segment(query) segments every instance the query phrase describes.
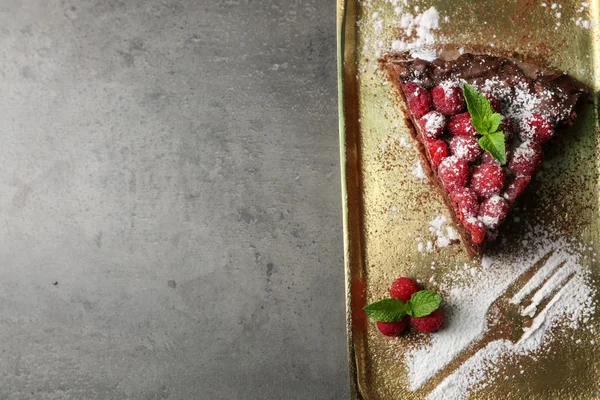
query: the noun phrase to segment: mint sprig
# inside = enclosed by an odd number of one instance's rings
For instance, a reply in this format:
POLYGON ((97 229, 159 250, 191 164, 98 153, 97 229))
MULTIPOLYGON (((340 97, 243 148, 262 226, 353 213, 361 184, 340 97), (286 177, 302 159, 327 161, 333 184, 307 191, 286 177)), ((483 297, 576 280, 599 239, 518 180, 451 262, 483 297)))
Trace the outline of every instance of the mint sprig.
POLYGON ((440 307, 442 297, 437 293, 432 291, 426 290, 422 290, 413 294, 411 298, 407 304, 407 314, 416 317, 422 317, 430 314, 440 307))
POLYGON ((471 117, 472 124, 476 131, 481 137, 477 140, 480 146, 502 164, 506 164, 506 154, 504 133, 498 129, 502 120, 502 115, 494 111, 486 97, 470 84, 465 83, 463 86, 463 92, 469 113, 471 117))
POLYGON ((364 309, 368 316, 380 322, 389 322, 400 321, 407 314, 406 309, 406 304, 400 299, 389 298, 367 305, 364 309))
POLYGON ((438 293, 427 290, 422 290, 413 294, 408 302, 406 303, 399 299, 389 298, 372 303, 363 308, 369 317, 379 322, 394 322, 401 321, 406 315, 410 315, 414 317, 422 317, 430 314, 439 308, 442 298, 438 293))

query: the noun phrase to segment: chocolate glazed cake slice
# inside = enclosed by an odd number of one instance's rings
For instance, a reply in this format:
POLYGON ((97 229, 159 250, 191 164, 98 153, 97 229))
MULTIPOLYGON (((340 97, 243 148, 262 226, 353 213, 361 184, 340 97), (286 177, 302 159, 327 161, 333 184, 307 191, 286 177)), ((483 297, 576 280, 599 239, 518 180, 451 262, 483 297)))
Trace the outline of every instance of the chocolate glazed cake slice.
POLYGON ((385 56, 381 61, 396 89, 407 105, 407 119, 413 135, 420 145, 420 151, 430 170, 430 175, 452 213, 471 259, 483 250, 484 244, 496 238, 498 229, 516 200, 523 192, 542 163, 544 152, 563 131, 575 121, 577 107, 585 92, 582 86, 566 74, 508 58, 482 54, 455 54, 448 52, 434 61, 417 60, 406 53, 385 56), (470 101, 468 108, 463 93, 466 83, 481 97, 490 111, 498 114, 496 128, 502 149, 502 155, 481 141, 481 123, 470 101))

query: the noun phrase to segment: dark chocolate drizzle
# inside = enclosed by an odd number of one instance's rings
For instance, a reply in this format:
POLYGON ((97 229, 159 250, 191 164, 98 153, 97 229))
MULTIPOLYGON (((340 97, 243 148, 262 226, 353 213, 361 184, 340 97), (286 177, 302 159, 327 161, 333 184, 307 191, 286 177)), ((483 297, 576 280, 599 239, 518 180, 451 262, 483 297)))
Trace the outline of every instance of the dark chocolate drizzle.
POLYGON ((464 54, 453 60, 437 59, 431 62, 420 59, 412 59, 408 54, 389 56, 389 60, 400 67, 398 71, 398 78, 404 83, 410 81, 417 80, 429 90, 442 81, 450 79, 460 79, 476 85, 481 85, 487 80, 493 78, 497 80, 498 84, 510 89, 519 84, 528 86, 532 92, 545 93, 536 111, 552 117, 556 124, 565 125, 572 125, 576 117, 574 110, 585 92, 583 86, 566 74, 555 70, 545 69, 537 69, 534 74, 528 74, 514 61, 508 58, 482 54, 464 54))

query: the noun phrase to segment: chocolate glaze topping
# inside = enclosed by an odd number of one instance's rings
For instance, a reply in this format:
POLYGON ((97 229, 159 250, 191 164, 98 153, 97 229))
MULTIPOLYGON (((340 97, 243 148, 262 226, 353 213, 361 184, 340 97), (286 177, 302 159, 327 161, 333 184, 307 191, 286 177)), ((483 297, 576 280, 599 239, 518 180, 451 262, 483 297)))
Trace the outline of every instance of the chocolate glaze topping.
POLYGON ((468 53, 451 60, 437 59, 431 62, 419 59, 412 59, 407 54, 388 56, 388 60, 402 82, 417 81, 426 88, 430 89, 443 80, 453 79, 462 80, 478 86, 483 86, 487 80, 495 80, 496 89, 502 89, 512 91, 518 85, 544 95, 540 97, 540 102, 536 107, 536 111, 550 116, 558 124, 564 124, 571 125, 577 116, 572 114, 584 93, 582 85, 564 73, 549 69, 541 69, 506 58, 483 54, 472 54, 468 53))

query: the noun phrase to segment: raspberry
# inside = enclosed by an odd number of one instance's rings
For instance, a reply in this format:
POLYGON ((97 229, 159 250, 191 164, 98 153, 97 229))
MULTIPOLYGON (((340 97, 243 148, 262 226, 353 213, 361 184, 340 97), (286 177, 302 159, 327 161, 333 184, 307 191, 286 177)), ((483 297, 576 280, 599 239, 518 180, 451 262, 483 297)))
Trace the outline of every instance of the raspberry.
POLYGON ((523 141, 532 140, 540 143, 544 143, 551 138, 554 132, 553 125, 550 120, 539 113, 534 113, 520 121, 520 137, 523 141))
POLYGON ((450 149, 452 154, 458 157, 463 159, 469 163, 474 162, 480 155, 482 151, 481 147, 479 145, 475 136, 454 136, 450 142, 450 149))
POLYGON ((419 122, 422 129, 423 134, 426 138, 431 140, 436 138, 442 134, 445 128, 446 124, 446 119, 443 114, 438 111, 430 111, 421 118, 419 122))
POLYGON ((486 229, 482 222, 475 217, 471 217, 466 219, 463 223, 466 228, 470 231, 471 235, 471 240, 474 244, 478 244, 482 243, 485 239, 486 233, 486 229))
POLYGON ((450 191, 457 189, 457 188, 466 186, 469 176, 469 169, 466 161, 455 156, 451 156, 446 158, 440 163, 438 171, 439 176, 447 190, 450 191))
POLYGON ((408 82, 404 84, 403 90, 407 99, 408 104, 411 111, 415 118, 419 119, 429 112, 432 106, 432 99, 430 94, 427 90, 420 86, 412 82, 408 82))
POLYGON ((516 177, 507 187, 505 192, 503 196, 509 204, 512 204, 523 191, 531 180, 531 176, 523 176, 519 177, 516 177))
POLYGON ((492 164, 483 164, 477 167, 476 167, 471 178, 471 187, 476 194, 481 198, 485 199, 499 193, 503 188, 505 180, 505 175, 503 170, 500 166, 492 164))
POLYGON ((427 143, 429 153, 433 164, 436 168, 442 161, 442 160, 448 157, 449 153, 447 144, 443 140, 437 139, 427 143))
POLYGON ((378 329, 383 335, 388 336, 397 336, 403 332, 407 326, 410 318, 404 317, 401 321, 393 322, 377 322, 378 329))
POLYGON ((446 115, 453 115, 462 111, 465 106, 465 102, 461 88, 456 82, 448 81, 443 81, 435 87, 432 90, 431 94, 435 108, 439 111, 446 115))
POLYGON ((484 224, 486 228, 490 229, 494 229, 503 221, 506 216, 509 207, 506 201, 502 197, 495 195, 482 202, 479 210, 479 214, 478 219, 484 224))
MULTIPOLYGON (((493 157, 490 152, 484 151, 482 153, 481 160, 481 164, 491 164, 499 166, 501 166, 500 162, 493 157)), ((508 159, 511 153, 510 150, 506 150, 506 158, 508 159)))
POLYGON ((427 333, 435 331, 439 329, 443 322, 443 314, 439 308, 430 314, 426 316, 420 317, 410 317, 410 321, 413 327, 417 330, 421 332, 427 333))
POLYGON ((501 103, 498 97, 490 91, 488 90, 483 90, 481 93, 484 95, 489 102, 492 108, 495 112, 500 113, 501 111, 501 103))
POLYGON ((451 117, 448 123, 448 130, 452 135, 463 136, 472 136, 476 134, 476 132, 472 124, 470 114, 467 112, 458 114, 451 117))
POLYGON ((532 176, 543 159, 542 147, 536 142, 532 140, 521 143, 513 153, 508 162, 508 168, 511 173, 516 176, 532 176))
POLYGON ((478 200, 476 194, 472 190, 468 188, 463 187, 455 190, 450 194, 450 198, 455 206, 455 210, 457 217, 459 221, 463 221, 476 216, 479 208, 478 200))
POLYGON ((499 166, 501 165, 499 161, 494 158, 489 152, 485 151, 482 153, 481 160, 481 164, 490 164, 499 166))
POLYGON ((392 284, 389 290, 390 296, 394 298, 403 300, 405 303, 409 301, 412 295, 420 289, 417 283, 411 279, 406 277, 398 277, 392 284))

